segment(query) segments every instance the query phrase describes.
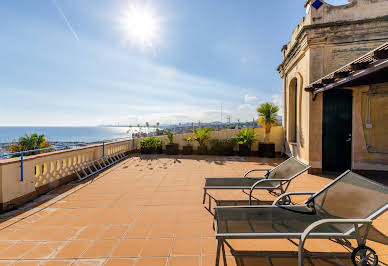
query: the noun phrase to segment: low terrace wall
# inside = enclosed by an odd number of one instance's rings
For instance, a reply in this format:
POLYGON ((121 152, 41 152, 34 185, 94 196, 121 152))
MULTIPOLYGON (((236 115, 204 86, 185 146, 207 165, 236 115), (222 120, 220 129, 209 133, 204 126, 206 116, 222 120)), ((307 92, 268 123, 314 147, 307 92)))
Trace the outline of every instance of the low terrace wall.
MULTIPOLYGON (((102 144, 79 148, 52 152, 28 156, 24 156, 23 165, 23 181, 21 181, 21 176, 20 157, 2 160, 0 160, 0 211, 8 210, 33 199, 39 195, 76 178, 73 170, 84 162, 102 157, 102 144)), ((107 155, 120 151, 129 151, 131 148, 131 142, 127 140, 115 142, 106 143, 104 149, 104 154, 107 155)))
MULTIPOLYGON (((276 126, 271 129, 270 141, 275 143, 275 152, 281 152, 283 128, 282 126, 276 126)), ((227 139, 232 137, 238 134, 240 130, 238 129, 225 129, 218 131, 210 131, 210 139, 227 139)), ((254 143, 252 147, 252 151, 258 151, 258 142, 263 141, 264 139, 264 127, 255 128, 257 142, 254 143)), ((174 137, 173 142, 179 144, 179 148, 182 149, 183 146, 186 145, 186 141, 184 139, 188 136, 193 135, 193 133, 186 133, 182 134, 175 134, 174 137)), ((163 149, 165 149, 165 145, 169 143, 167 136, 158 136, 163 142, 163 149)), ((136 149, 140 149, 140 143, 141 139, 135 139, 135 145, 136 149)), ((199 146, 196 141, 189 142, 193 147, 195 151, 199 146)), ((208 148, 210 148, 210 144, 207 144, 208 148)), ((236 145, 236 149, 238 148, 236 145)))
MULTIPOLYGON (((23 162, 23 182, 21 178, 20 157, 2 160, 0 160, 0 211, 6 211, 33 199, 42 194, 52 189, 70 181, 76 178, 73 170, 79 166, 85 161, 94 160, 101 157, 103 152, 103 144, 98 144, 74 149, 58 151, 29 156, 25 156, 23 162)), ((106 143, 104 149, 104 154, 108 155, 119 151, 134 152, 139 150, 141 138, 136 139, 106 143)), ((275 142, 275 150, 280 153, 282 142, 282 126, 272 127, 271 136, 271 142, 275 142)), ((239 129, 226 129, 219 131, 214 131, 210 132, 211 139, 215 138, 220 139, 230 138, 238 133, 239 129)), ((183 139, 193 134, 189 133, 174 135, 174 143, 178 143, 181 149, 186 143, 183 139)), ((257 140, 263 142, 264 134, 264 128, 256 128, 257 140)), ((164 145, 169 143, 167 136, 159 136, 164 145)), ((258 151, 258 141, 252 146, 253 151, 258 151)), ((191 142, 195 150, 198 146, 197 142, 191 142)))

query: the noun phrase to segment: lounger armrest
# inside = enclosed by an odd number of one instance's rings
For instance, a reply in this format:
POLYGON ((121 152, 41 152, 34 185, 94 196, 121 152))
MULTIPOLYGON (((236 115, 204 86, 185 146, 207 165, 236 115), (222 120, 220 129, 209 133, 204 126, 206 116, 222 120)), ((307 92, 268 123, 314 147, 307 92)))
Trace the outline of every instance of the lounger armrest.
POLYGON ((323 219, 313 223, 306 228, 301 236, 301 241, 305 242, 305 240, 312 231, 316 229, 316 228, 325 224, 353 224, 357 229, 359 225, 372 224, 372 220, 368 219, 323 219))
POLYGON ((259 171, 266 171, 267 173, 265 174, 268 174, 269 173, 271 169, 251 169, 253 170, 249 170, 249 171, 245 173, 243 177, 247 177, 248 174, 252 172, 259 171))
MULTIPOLYGON (((317 221, 308 226, 301 235, 298 247, 298 265, 303 265, 303 258, 304 244, 307 238, 314 229, 325 224, 352 224, 354 225, 354 229, 357 235, 356 238, 359 246, 365 244, 370 226, 372 222, 372 220, 368 219, 323 219, 318 221, 317 221), (361 237, 359 229, 359 224, 363 225, 367 225, 367 227, 366 232, 365 232, 363 237, 361 237)), ((348 232, 352 232, 352 230, 351 230, 343 234, 344 236, 349 234, 348 232)), ((338 233, 335 234, 336 235, 338 236, 338 233)), ((341 236, 341 232, 339 235, 341 236)))
POLYGON ((316 193, 317 192, 287 192, 289 193, 284 193, 282 194, 273 201, 272 205, 276 205, 283 197, 293 195, 312 195, 316 193))
POLYGON ((251 203, 252 193, 256 186, 257 187, 260 183, 264 182, 273 181, 277 182, 276 181, 280 182, 278 183, 286 182, 284 183, 289 182, 290 182, 290 179, 263 179, 259 180, 252 185, 250 189, 249 198, 249 205, 251 205, 251 203))

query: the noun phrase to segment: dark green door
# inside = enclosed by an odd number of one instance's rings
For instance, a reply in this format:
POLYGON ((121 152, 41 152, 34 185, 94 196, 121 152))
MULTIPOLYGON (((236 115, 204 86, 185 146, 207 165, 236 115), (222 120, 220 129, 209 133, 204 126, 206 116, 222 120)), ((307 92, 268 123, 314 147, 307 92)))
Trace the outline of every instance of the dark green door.
POLYGON ((324 91, 323 98, 323 107, 322 148, 322 166, 324 171, 343 171, 351 168, 351 156, 352 134, 352 91, 337 89, 324 91))

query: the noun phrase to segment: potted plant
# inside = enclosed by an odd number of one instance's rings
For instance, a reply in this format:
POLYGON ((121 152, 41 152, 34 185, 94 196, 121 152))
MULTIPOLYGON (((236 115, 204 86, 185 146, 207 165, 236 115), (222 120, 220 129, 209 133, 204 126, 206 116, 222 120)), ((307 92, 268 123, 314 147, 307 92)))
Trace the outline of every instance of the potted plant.
POLYGON ((191 138, 194 138, 192 139, 198 142, 199 146, 197 150, 199 154, 207 154, 207 148, 206 144, 208 140, 211 137, 209 136, 210 128, 208 127, 204 128, 199 128, 195 130, 192 130, 195 135, 191 138))
POLYGON ((166 145, 166 154, 171 155, 177 155, 179 152, 179 145, 173 142, 174 135, 170 132, 168 132, 167 136, 169 140, 169 144, 166 145))
POLYGON ((277 112, 279 111, 279 107, 271 103, 268 102, 266 103, 261 104, 257 110, 259 117, 258 123, 264 126, 265 130, 264 138, 264 142, 259 142, 259 148, 258 155, 262 157, 271 157, 271 158, 275 157, 275 144, 270 142, 270 136, 271 128, 272 126, 277 124, 278 120, 278 116, 277 112))
POLYGON ((162 147, 163 143, 162 142, 159 138, 153 137, 145 137, 147 138, 143 138, 140 142, 141 148, 140 152, 143 154, 162 153, 162 147))
POLYGON ((234 145, 234 143, 233 139, 212 139, 211 141, 210 139, 211 150, 211 154, 216 155, 224 155, 228 156, 233 155, 234 151, 233 149, 234 145))
POLYGON ((191 155, 193 151, 193 148, 191 144, 189 143, 193 140, 191 135, 187 137, 182 140, 186 141, 187 144, 183 146, 182 154, 187 155, 191 155))
POLYGON ((252 145, 256 140, 256 135, 254 131, 255 130, 243 129, 241 130, 240 130, 239 134, 233 137, 234 141, 239 145, 239 155, 245 156, 250 155, 251 151, 251 147, 252 145))

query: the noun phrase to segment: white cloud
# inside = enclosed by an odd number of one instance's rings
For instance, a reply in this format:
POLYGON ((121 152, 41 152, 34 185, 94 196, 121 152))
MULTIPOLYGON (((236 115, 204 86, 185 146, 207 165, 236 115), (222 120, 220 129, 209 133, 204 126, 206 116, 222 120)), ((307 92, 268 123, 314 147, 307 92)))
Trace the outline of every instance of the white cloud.
POLYGON ((244 99, 245 102, 250 102, 257 101, 257 97, 255 96, 251 96, 247 94, 245 94, 244 99))
POLYGON ((276 105, 279 107, 279 115, 283 114, 282 113, 282 95, 280 94, 275 94, 271 96, 271 101, 276 105))

